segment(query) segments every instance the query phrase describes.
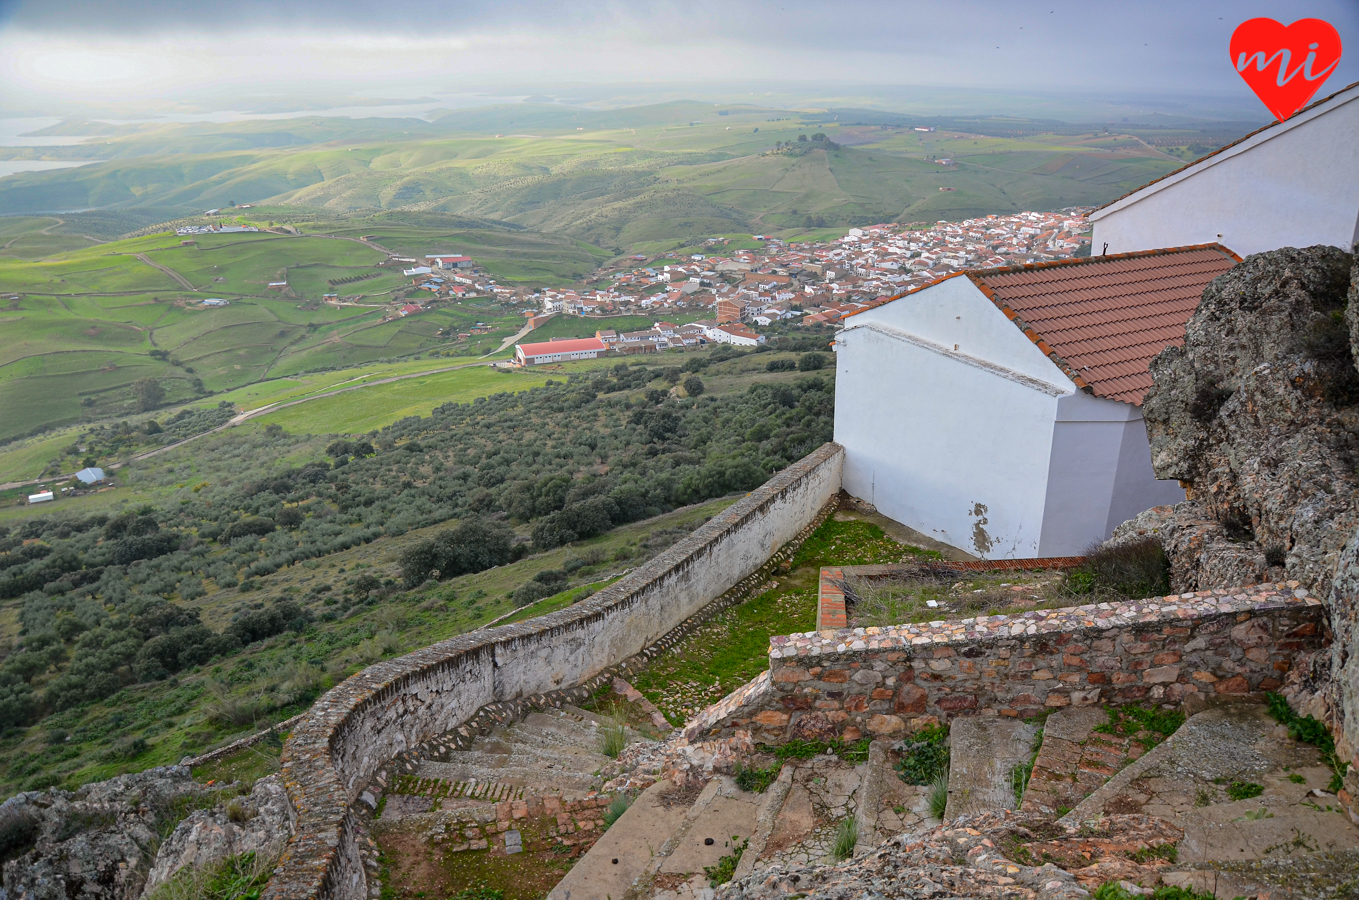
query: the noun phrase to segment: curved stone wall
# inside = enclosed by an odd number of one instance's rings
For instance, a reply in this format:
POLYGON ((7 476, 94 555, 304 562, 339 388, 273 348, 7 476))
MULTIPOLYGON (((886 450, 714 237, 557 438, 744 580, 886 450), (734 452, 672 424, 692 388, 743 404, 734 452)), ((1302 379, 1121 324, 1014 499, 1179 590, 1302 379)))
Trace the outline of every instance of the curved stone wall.
POLYGON ((267 900, 286 898, 365 898, 366 879, 358 848, 351 804, 380 768, 391 758, 459 726, 488 704, 569 688, 640 652, 762 566, 766 560, 801 531, 840 490, 844 448, 830 442, 782 472, 656 558, 582 603, 526 622, 473 632, 367 668, 323 696, 293 733, 284 749, 282 775, 298 815, 296 832, 264 895, 267 900))

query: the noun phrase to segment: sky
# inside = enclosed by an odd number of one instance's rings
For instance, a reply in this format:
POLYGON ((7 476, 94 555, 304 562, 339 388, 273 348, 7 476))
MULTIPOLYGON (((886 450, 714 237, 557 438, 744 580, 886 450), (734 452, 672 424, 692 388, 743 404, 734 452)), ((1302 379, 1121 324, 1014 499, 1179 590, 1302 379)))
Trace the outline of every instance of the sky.
POLYGON ((1354 0, 1087 0, 1083 2, 959 0, 845 0, 554 2, 435 0, 198 0, 0 0, 0 110, 41 113, 75 105, 224 108, 240 97, 414 97, 468 93, 535 93, 565 85, 634 86, 679 82, 716 91, 736 81, 846 89, 855 84, 937 86, 974 89, 1240 99, 1256 102, 1227 59, 1232 30, 1246 18, 1323 18, 1335 26, 1350 49, 1318 96, 1359 79, 1359 3, 1354 0))

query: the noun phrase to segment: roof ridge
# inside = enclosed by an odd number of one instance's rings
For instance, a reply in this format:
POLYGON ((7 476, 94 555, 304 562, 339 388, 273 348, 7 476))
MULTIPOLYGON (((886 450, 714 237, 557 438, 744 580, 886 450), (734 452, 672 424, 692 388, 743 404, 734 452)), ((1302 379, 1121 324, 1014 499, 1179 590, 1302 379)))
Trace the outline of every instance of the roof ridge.
POLYGON ((1354 88, 1359 87, 1359 80, 1339 89, 1331 94, 1306 106, 1284 119, 1277 119, 1253 131, 1167 173, 1096 208, 1093 213, 1111 206, 1153 185, 1187 170, 1221 153, 1270 129, 1292 120, 1298 116, 1315 108, 1354 88))

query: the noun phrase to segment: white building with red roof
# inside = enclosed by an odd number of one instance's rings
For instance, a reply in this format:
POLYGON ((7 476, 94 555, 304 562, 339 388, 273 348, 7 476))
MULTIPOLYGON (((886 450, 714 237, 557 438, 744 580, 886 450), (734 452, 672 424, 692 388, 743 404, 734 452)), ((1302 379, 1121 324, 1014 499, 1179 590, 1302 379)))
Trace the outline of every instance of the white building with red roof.
POLYGON ((603 341, 598 338, 586 338, 582 339, 566 339, 537 343, 517 344, 515 350, 516 364, 523 366, 565 362, 584 359, 593 359, 605 353, 607 349, 603 341))
POLYGON ((1215 243, 1198 247, 961 272, 845 317, 836 340, 835 440, 845 447, 844 488, 898 522, 979 557, 995 559, 1077 555, 1110 535, 1115 526, 1151 507, 1185 499, 1179 484, 1156 480, 1140 404, 1152 383, 1148 364, 1166 347, 1184 342, 1184 328, 1206 286, 1240 259, 1215 243))

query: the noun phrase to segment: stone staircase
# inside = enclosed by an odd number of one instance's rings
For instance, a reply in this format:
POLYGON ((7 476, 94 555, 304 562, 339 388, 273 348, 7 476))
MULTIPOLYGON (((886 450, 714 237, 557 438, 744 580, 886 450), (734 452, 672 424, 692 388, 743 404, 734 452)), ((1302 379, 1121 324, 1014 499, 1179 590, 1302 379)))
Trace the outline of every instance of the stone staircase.
POLYGON ((831 754, 786 761, 777 779, 762 793, 743 792, 730 777, 715 777, 696 795, 686 794, 667 781, 650 787, 551 892, 548 900, 698 900, 712 896, 706 870, 740 854, 732 876, 739 878, 760 868, 834 862, 833 847, 842 822, 854 821, 858 835, 852 854, 863 855, 890 837, 916 827, 938 824, 929 818, 926 789, 904 784, 892 769, 886 740, 871 744, 868 761, 852 765, 831 754))
MULTIPOLYGON (((423 889, 437 896, 456 893, 468 885, 446 879, 470 866, 513 878, 519 858, 539 861, 530 877, 539 879, 544 893, 561 877, 561 869, 587 853, 605 831, 604 810, 614 797, 600 793, 600 771, 613 761, 600 751, 602 716, 567 706, 536 712, 475 739, 467 750, 442 749, 435 758, 417 760, 414 774, 396 777, 385 792, 370 831, 391 863, 388 876, 405 891, 423 889), (443 866, 432 866, 431 859, 441 859, 443 866)), ((370 894, 380 895, 381 886, 376 879, 370 882, 370 894)), ((628 728, 629 741, 638 737, 628 728)))

